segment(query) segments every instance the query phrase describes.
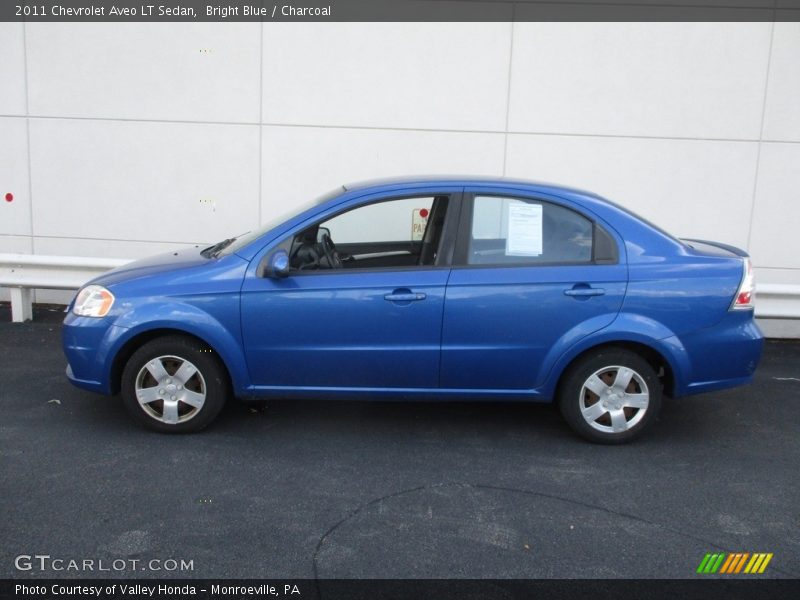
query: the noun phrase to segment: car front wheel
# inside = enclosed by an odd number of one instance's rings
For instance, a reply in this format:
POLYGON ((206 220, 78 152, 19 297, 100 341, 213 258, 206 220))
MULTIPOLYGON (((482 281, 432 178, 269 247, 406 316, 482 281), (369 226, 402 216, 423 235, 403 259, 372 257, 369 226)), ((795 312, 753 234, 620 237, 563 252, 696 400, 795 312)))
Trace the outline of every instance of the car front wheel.
POLYGON ((215 353, 198 341, 186 337, 172 336, 153 340, 145 344, 135 352, 127 362, 122 375, 122 396, 126 408, 139 422, 156 431, 171 433, 194 432, 206 427, 218 414, 225 402, 228 391, 228 383, 226 371, 215 353))
POLYGON ((661 407, 662 389, 658 376, 653 367, 639 355, 627 350, 611 348, 580 359, 565 373, 558 395, 559 408, 565 419, 575 432, 591 442, 610 444, 624 443, 638 436, 654 422, 661 407))

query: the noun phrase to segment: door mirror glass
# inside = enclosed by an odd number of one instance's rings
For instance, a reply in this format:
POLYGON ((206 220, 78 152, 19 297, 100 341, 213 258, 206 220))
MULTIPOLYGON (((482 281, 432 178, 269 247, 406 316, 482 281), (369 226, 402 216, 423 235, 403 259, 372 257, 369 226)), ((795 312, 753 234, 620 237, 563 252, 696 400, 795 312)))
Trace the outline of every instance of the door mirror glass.
POLYGON ((270 256, 266 275, 269 277, 278 278, 284 278, 288 276, 290 271, 290 263, 288 253, 282 249, 278 249, 270 256))

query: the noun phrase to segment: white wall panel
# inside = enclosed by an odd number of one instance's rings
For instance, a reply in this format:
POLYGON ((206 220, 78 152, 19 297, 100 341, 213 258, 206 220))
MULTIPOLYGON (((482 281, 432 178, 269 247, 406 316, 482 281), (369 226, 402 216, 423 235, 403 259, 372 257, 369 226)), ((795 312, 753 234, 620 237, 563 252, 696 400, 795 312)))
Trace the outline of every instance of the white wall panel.
POLYGON ((214 241, 249 229, 258 216, 258 125, 167 124, 49 119, 36 119, 31 122, 32 166, 34 173, 34 231, 36 235, 172 242, 194 242, 214 241))
POLYGON ((513 131, 741 139, 757 139, 760 128, 770 33, 770 23, 517 23, 515 27, 509 127, 513 131))
POLYGON ((755 266, 757 284, 761 282, 768 282, 772 284, 777 284, 800 285, 800 269, 784 268, 777 268, 761 267, 755 266))
POLYGON ((764 139, 800 142, 800 23, 776 23, 775 27, 764 118, 764 139))
POLYGON ((263 219, 286 212, 299 205, 344 184, 366 179, 414 174, 466 173, 471 174, 498 175, 502 172, 503 134, 486 134, 371 130, 264 126, 263 131, 263 174, 262 211, 263 219))
POLYGON ((649 219, 676 236, 711 239, 743 247, 747 245, 748 229, 754 182, 757 150, 757 142, 722 142, 683 140, 612 138, 577 136, 539 136, 526 134, 509 136, 507 174, 556 182, 590 190, 621 204, 649 219))
POLYGON ((800 235, 797 228, 800 223, 800 144, 762 143, 753 220, 753 228, 751 244, 754 263, 759 266, 774 268, 778 267, 800 269, 800 235))
POLYGON ((28 55, 30 111, 35 115, 140 119, 159 119, 257 122, 259 111, 260 28, 258 24, 240 23, 37 23, 28 25, 28 55))
POLYGON ((59 256, 76 256, 133 259, 142 258, 156 254, 195 248, 195 245, 175 242, 144 242, 117 240, 103 240, 80 238, 48 237, 35 237, 36 254, 59 256))
POLYGON ((31 238, 27 236, 20 236, 4 235, 0 234, 0 253, 11 253, 30 254, 31 246, 31 238))
POLYGON ((311 23, 300 25, 295 23, 271 24, 264 25, 263 120, 267 123, 446 129, 504 129, 505 121, 511 25, 507 23, 311 23))
POLYGON ((2 90, 0 94, 0 114, 7 115, 22 115, 26 113, 24 40, 23 23, 0 23, 0 83, 2 90))
POLYGON ((31 221, 30 216, 30 199, 29 195, 27 154, 28 148, 25 118, 0 118, 0 234, 26 235, 30 234, 31 221), (14 198, 11 202, 6 202, 5 197, 10 192, 14 198))

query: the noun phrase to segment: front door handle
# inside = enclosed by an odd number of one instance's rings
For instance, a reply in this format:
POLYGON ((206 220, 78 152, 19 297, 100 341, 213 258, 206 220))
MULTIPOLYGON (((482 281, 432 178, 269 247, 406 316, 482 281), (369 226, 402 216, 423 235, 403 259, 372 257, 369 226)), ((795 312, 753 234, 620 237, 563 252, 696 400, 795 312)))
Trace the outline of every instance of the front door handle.
POLYGON ((570 289, 564 290, 564 294, 568 296, 577 297, 583 297, 600 296, 605 294, 605 290, 602 288, 596 288, 585 286, 576 286, 570 289))
POLYGON ((395 302, 407 302, 424 300, 426 297, 426 293, 415 293, 408 290, 396 290, 392 293, 384 295, 384 300, 395 302))

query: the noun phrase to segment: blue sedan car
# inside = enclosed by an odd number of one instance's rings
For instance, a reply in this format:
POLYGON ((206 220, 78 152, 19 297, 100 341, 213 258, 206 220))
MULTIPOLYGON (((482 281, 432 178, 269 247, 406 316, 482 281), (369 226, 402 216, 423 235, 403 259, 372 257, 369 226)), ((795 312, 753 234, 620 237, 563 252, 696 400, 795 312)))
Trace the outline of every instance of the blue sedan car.
POLYGON ((626 210, 591 193, 556 186, 506 179, 439 178, 394 180, 343 186, 284 220, 202 249, 182 250, 131 263, 100 276, 81 289, 67 312, 63 336, 68 378, 79 387, 109 395, 120 393, 127 408, 142 424, 161 432, 193 432, 210 424, 230 396, 254 400, 286 398, 429 400, 467 399, 556 402, 569 425, 582 437, 601 443, 622 443, 639 435, 655 421, 664 395, 679 397, 750 383, 761 355, 763 338, 753 318, 754 282, 747 253, 720 243, 677 239, 626 210))

